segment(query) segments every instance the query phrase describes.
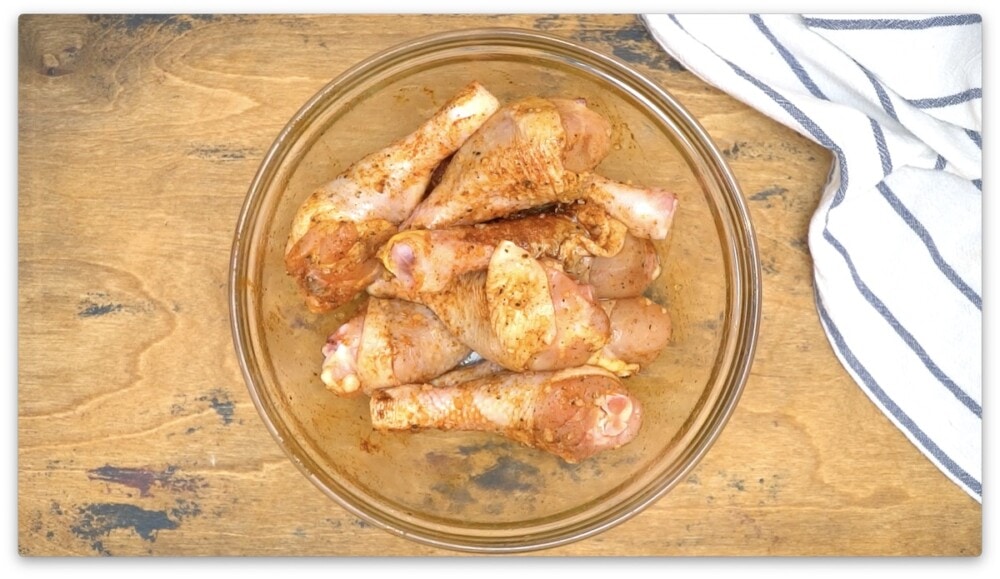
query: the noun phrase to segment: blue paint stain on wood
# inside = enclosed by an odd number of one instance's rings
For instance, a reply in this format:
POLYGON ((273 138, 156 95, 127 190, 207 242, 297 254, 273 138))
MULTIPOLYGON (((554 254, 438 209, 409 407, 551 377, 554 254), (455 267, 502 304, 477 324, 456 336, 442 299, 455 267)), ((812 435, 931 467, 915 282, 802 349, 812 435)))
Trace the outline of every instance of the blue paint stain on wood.
POLYGON ((166 510, 152 510, 125 503, 97 503, 87 504, 77 509, 74 521, 69 530, 76 536, 88 542, 92 549, 101 555, 108 556, 114 555, 104 545, 104 539, 116 531, 131 531, 141 539, 151 543, 155 541, 160 531, 177 529, 185 518, 197 516, 202 512, 200 507, 195 501, 177 500, 173 508, 166 510))
POLYGON ((222 419, 224 424, 228 425, 233 421, 234 407, 233 402, 227 399, 225 401, 213 396, 210 402, 212 407, 222 419))
POLYGON ((461 507, 476 502, 465 485, 448 482, 440 482, 432 486, 432 490, 446 497, 452 510, 457 510, 461 507))
POLYGON ((496 453, 509 452, 513 446, 505 441, 499 441, 493 441, 477 444, 459 446, 457 450, 459 454, 466 457, 475 455, 481 452, 492 452, 496 453))
POLYGON ((146 301, 140 301, 136 303, 126 303, 113 299, 110 294, 104 291, 93 291, 88 293, 79 301, 77 315, 82 318, 93 318, 120 313, 139 314, 153 311, 153 305, 146 301))
POLYGON ((123 304, 107 303, 102 304, 90 303, 88 304, 81 304, 85 307, 78 312, 79 317, 92 317, 101 316, 123 310, 123 304))
POLYGON ((100 24, 104 29, 115 28, 123 30, 131 36, 147 30, 163 30, 174 33, 183 33, 192 29, 197 22, 217 20, 220 16, 212 14, 123 14, 121 15, 92 15, 88 17, 90 21, 100 24))
POLYGON ((154 486, 171 492, 187 492, 194 493, 207 485, 201 477, 185 477, 177 474, 178 468, 170 464, 163 471, 141 468, 117 467, 110 464, 87 471, 88 479, 119 484, 137 489, 142 497, 147 497, 151 495, 151 490, 154 486))
POLYGON ((750 196, 749 199, 756 201, 764 201, 774 197, 784 197, 784 194, 788 192, 788 189, 780 186, 773 186, 756 193, 750 196))
POLYGON ((97 552, 103 555, 112 555, 105 548, 101 539, 110 535, 113 530, 129 529, 144 540, 151 542, 155 541, 158 531, 176 529, 179 525, 178 521, 171 519, 166 511, 148 510, 130 504, 112 503, 96 503, 86 505, 78 510, 77 521, 69 528, 74 535, 89 542, 91 547, 97 552))
POLYGON ((224 425, 229 425, 234 421, 235 404, 230 400, 228 392, 220 388, 215 388, 208 395, 199 397, 197 401, 208 402, 210 407, 215 411, 222 420, 224 425))
POLYGON ((585 29, 574 32, 575 39, 585 44, 598 43, 609 45, 614 56, 631 64, 640 64, 651 68, 676 72, 682 72, 686 69, 681 63, 665 52, 653 38, 637 15, 632 22, 622 28, 612 29, 585 29))

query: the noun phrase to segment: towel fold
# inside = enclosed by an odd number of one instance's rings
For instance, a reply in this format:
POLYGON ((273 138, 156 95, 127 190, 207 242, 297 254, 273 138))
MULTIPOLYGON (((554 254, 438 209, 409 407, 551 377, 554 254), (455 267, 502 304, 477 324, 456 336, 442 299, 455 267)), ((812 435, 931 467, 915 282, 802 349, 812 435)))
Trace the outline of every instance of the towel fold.
POLYGON ((809 228, 809 248, 814 262, 815 300, 819 317, 837 357, 866 394, 937 467, 976 500, 982 502, 982 17, 972 14, 932 16, 772 15, 648 15, 642 18, 656 41, 693 74, 832 151, 834 165, 809 228))

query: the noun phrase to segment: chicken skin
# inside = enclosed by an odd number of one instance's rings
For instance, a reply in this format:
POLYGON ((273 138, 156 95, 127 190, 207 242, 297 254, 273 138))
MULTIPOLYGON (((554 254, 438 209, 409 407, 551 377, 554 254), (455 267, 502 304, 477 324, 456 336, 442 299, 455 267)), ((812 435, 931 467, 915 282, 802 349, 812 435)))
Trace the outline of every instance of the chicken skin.
POLYGON ((589 171, 601 161, 610 149, 610 127, 607 121, 578 101, 530 97, 506 105, 495 114, 458 150, 450 161, 438 185, 403 224, 403 229, 429 229, 482 222, 520 210, 556 201, 563 192, 572 188, 573 173, 566 168, 566 163, 578 171, 589 171))
POLYGON ((638 296, 613 300, 601 300, 600 304, 608 315, 611 331, 608 342, 588 360, 588 364, 602 367, 622 377, 633 375, 653 363, 669 342, 672 334, 672 321, 667 309, 644 297, 638 296))
MULTIPOLYGON (((381 248, 378 255, 387 271, 397 283, 410 292, 435 292, 444 290, 463 274, 486 269, 499 241, 511 241, 536 258, 549 257, 560 263, 562 269, 575 278, 590 285, 597 299, 614 299, 641 295, 662 271, 653 241, 632 236, 618 220, 606 219, 608 226, 595 236, 563 213, 546 213, 514 219, 495 221, 491 223, 437 230, 411 230, 397 233, 381 248)), ((369 290, 377 296, 384 283, 383 279, 374 283, 369 290)))
POLYGON ((659 275, 662 271, 656 249, 651 240, 627 234, 619 251, 612 255, 598 255, 589 260, 586 268, 577 278, 587 283, 593 288, 595 296, 600 299, 616 299, 640 296, 659 275))
POLYGON ((403 385, 378 391, 370 398, 370 411, 373 428, 383 431, 433 429, 490 432, 527 446, 551 453, 570 463, 577 463, 604 451, 618 448, 634 439, 642 425, 642 407, 638 399, 626 389, 618 378, 602 369, 589 366, 554 372, 502 373, 456 385, 439 387, 426 384, 403 385))
POLYGON ((321 379, 330 391, 342 396, 349 396, 361 393, 368 395, 374 390, 407 383, 428 381, 453 368, 470 354, 470 349, 450 333, 430 310, 416 303, 399 300, 387 300, 371 297, 356 315, 330 335, 322 350, 324 357, 321 379))
POLYGON ((582 364, 609 340, 610 328, 607 316, 587 285, 578 283, 551 262, 547 263, 532 258, 528 252, 509 241, 501 241, 494 252, 487 269, 458 276, 451 285, 439 292, 410 292, 393 281, 371 286, 368 290, 382 297, 395 297, 418 302, 428 307, 456 337, 484 358, 513 371, 561 369, 582 364))
POLYGON ((519 211, 556 202, 566 203, 588 199, 598 204, 640 237, 661 239, 666 236, 676 204, 675 195, 664 189, 619 183, 591 172, 610 151, 610 124, 581 100, 549 99, 530 97, 507 105, 494 114, 452 157, 438 184, 402 225, 401 229, 438 229, 458 225, 481 223, 519 211))
POLYGON ((381 266, 374 255, 379 247, 397 231, 398 226, 421 200, 436 167, 459 148, 499 107, 497 99, 480 84, 474 82, 463 89, 413 132, 390 145, 359 160, 330 182, 319 188, 302 204, 293 220, 285 254, 286 271, 297 280, 305 295, 306 304, 313 312, 322 312, 337 308, 350 300, 378 275, 381 266))
POLYGON ((614 256, 621 252, 628 234, 624 224, 611 218, 600 207, 583 203, 560 207, 555 211, 494 221, 489 223, 433 230, 407 230, 394 235, 382 248, 378 254, 385 268, 408 290, 418 292, 435 292, 443 290, 462 274, 486 269, 497 246, 502 241, 510 241, 525 250, 534 258, 549 257, 560 263, 563 269, 577 276, 584 275, 589 268, 592 256, 614 256))

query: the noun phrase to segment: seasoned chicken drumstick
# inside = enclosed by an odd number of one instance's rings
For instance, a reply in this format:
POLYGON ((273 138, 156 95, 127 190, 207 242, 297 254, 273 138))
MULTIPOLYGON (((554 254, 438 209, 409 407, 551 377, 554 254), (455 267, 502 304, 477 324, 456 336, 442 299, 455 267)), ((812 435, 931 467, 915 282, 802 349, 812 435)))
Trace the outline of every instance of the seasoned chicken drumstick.
POLYGON ((403 229, 425 229, 482 222, 523 209, 551 202, 571 184, 566 183, 568 166, 577 171, 586 171, 595 167, 610 151, 610 124, 579 101, 531 97, 508 104, 496 112, 452 157, 439 183, 403 225, 403 229))
POLYGON ((451 334, 429 309, 416 303, 400 300, 387 300, 370 297, 357 314, 331 334, 323 348, 324 360, 320 377, 328 389, 339 395, 370 394, 373 390, 408 383, 429 381, 453 368, 470 353, 470 349, 451 334))
POLYGON ((594 298, 589 286, 580 284, 559 269, 532 258, 528 252, 508 241, 498 243, 486 270, 463 274, 441 292, 409 293, 393 284, 373 285, 369 291, 419 302, 432 310, 448 329, 480 356, 511 370, 552 370, 581 365, 608 341, 611 332, 607 315, 594 298))
POLYGON ((592 172, 609 151, 611 128, 606 120, 588 107, 584 100, 550 99, 531 97, 503 106, 452 157, 439 183, 402 224, 401 229, 434 229, 485 222, 514 212, 555 202, 566 203, 583 199, 594 201, 627 226, 634 235, 662 240, 667 234, 676 204, 673 194, 661 188, 634 186, 613 181, 592 172))
POLYGON ((578 276, 580 280, 589 284, 593 289, 594 295, 600 299, 616 299, 640 296, 653 281, 657 279, 662 271, 656 249, 651 240, 639 238, 627 233, 621 249, 613 255, 597 255, 588 261, 587 266, 578 276))
POLYGON ((495 221, 490 223, 431 230, 407 230, 396 234, 380 249, 378 255, 384 266, 407 290, 417 292, 435 292, 443 290, 462 274, 486 269, 497 246, 502 241, 511 241, 535 258, 552 257, 565 269, 578 277, 585 274, 593 256, 614 256, 622 251, 627 234, 624 224, 609 217, 605 211, 595 205, 583 203, 560 207, 555 211, 495 221))
MULTIPOLYGON (((549 257, 558 262, 567 273, 591 286, 595 297, 601 299, 614 299, 641 295, 662 271, 653 241, 634 236, 617 228, 611 228, 596 240, 588 236, 585 230, 564 215, 558 214, 542 214, 521 218, 439 230, 407 230, 394 235, 379 251, 378 256, 395 283, 409 292, 436 292, 444 290, 463 274, 486 269, 499 241, 511 241, 536 258, 549 257)), ((387 279, 379 279, 368 290, 376 296, 385 289, 387 279)), ((608 222, 622 225, 614 219, 608 222)))
POLYGON ((622 377, 630 376, 653 363, 669 342, 672 334, 672 321, 667 309, 644 297, 638 296, 620 299, 599 301, 610 320, 611 334, 607 344, 588 359, 588 364, 602 367, 622 377))
POLYGON ((555 372, 504 373, 464 383, 456 386, 406 385, 376 391, 369 400, 373 428, 381 431, 431 429, 492 432, 522 444, 554 454, 571 463, 577 463, 605 450, 618 448, 634 439, 642 424, 642 408, 638 399, 625 389, 617 377, 600 368, 581 367, 555 372))
POLYGON ((631 375, 650 363, 670 338, 671 320, 665 309, 641 296, 612 300, 597 300, 589 286, 576 281, 556 267, 532 258, 527 251, 508 241, 500 241, 487 269, 462 275, 441 292, 409 292, 394 281, 372 285, 368 292, 387 298, 394 297, 417 302, 427 306, 450 332, 480 356, 507 369, 542 371, 563 369, 588 363, 602 366, 622 376, 631 375))
POLYGON ((460 147, 499 107, 498 100, 482 86, 474 82, 458 93, 415 131, 385 148, 362 158, 330 182, 316 190, 300 207, 293 221, 285 252, 285 267, 305 292, 307 307, 316 312, 331 310, 349 301, 377 275, 381 264, 373 256, 378 247, 397 231, 398 224, 407 218, 423 196, 435 167, 460 147))

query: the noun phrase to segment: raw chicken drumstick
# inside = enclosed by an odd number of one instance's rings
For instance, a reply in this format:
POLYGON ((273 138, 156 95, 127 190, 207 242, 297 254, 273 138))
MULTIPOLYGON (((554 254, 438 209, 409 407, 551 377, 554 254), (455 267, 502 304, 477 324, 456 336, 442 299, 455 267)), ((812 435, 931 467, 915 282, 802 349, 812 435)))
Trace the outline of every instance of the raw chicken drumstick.
MULTIPOLYGON (((631 375, 651 363, 670 338, 672 321, 664 308, 641 296, 611 300, 597 300, 588 285, 578 283, 557 267, 532 258, 527 251, 508 241, 498 243, 487 270, 460 275, 452 285, 439 292, 410 293, 396 283, 375 284, 368 290, 386 298, 393 297, 425 304, 449 331, 481 357, 510 370, 558 370, 588 363, 604 367, 622 376, 631 375)), ((441 367, 442 373, 451 367, 441 367)))
POLYGON ((672 320, 666 309, 645 297, 639 296, 621 299, 600 301, 610 320, 611 334, 607 344, 588 359, 588 364, 602 367, 622 377, 633 375, 651 364, 659 355, 667 345, 672 335, 672 320))
POLYGON ((498 244, 504 240, 513 242, 534 257, 551 257, 560 263, 564 269, 578 276, 587 273, 592 256, 614 256, 621 252, 628 234, 622 223, 609 217, 602 209, 592 204, 583 203, 560 207, 555 211, 496 221, 490 223, 433 230, 407 230, 396 234, 380 249, 378 255, 386 269, 410 292, 436 292, 445 289, 461 274, 486 269, 498 244))
POLYGON ((609 152, 611 128, 606 120, 587 106, 584 100, 550 99, 531 97, 504 106, 485 123, 452 157, 439 183, 402 224, 400 229, 434 229, 485 222, 518 211, 551 203, 590 199, 601 206, 638 236, 660 240, 666 236, 677 203, 673 194, 661 188, 634 186, 613 181, 591 172, 609 152))
POLYGON ((594 173, 582 175, 572 196, 579 199, 587 199, 601 206, 613 217, 624 223, 633 235, 643 238, 657 240, 665 239, 669 233, 677 206, 677 199, 671 191, 657 187, 646 187, 617 182, 594 173))
MULTIPOLYGON (((439 230, 408 230, 394 235, 380 250, 378 255, 392 280, 378 279, 369 288, 370 294, 380 295, 394 284, 409 292, 436 292, 444 290, 463 274, 486 269, 497 244, 504 240, 513 242, 535 258, 550 257, 557 261, 568 274, 592 287, 594 296, 599 299, 614 299, 641 295, 662 271, 653 241, 616 230, 605 235, 596 243, 578 225, 558 214, 542 214, 522 218, 439 230)), ((616 220, 608 221, 620 225, 616 220)))
POLYGON ((427 306, 455 336, 484 358, 511 370, 552 370, 581 365, 595 352, 606 344, 610 336, 609 319, 588 286, 580 284, 554 265, 545 265, 512 242, 502 240, 494 252, 487 269, 459 276, 451 285, 439 292, 409 293, 393 283, 369 286, 369 292, 385 291, 385 295, 415 301, 427 306))
POLYGON ((429 381, 453 368, 470 354, 470 349, 451 334, 429 309, 416 303, 400 300, 387 300, 370 297, 357 314, 331 334, 323 348, 324 361, 322 366, 321 379, 330 391, 343 396, 360 393, 369 394, 376 389, 408 383, 429 381))
MULTIPOLYGON (((450 332, 444 324, 426 307, 402 300, 372 298, 366 307, 331 334, 323 349, 324 359, 321 378, 332 392, 346 397, 361 392, 369 396, 374 390, 411 382, 429 382, 436 385, 454 383, 507 369, 473 351, 450 332)), ((666 309, 641 296, 612 300, 600 300, 598 304, 608 317, 609 333, 606 343, 585 360, 586 364, 604 368, 621 377, 633 375, 652 363, 669 342, 672 328, 671 319, 666 309)), ((495 354, 494 336, 478 337, 473 330, 463 330, 464 337, 494 350, 493 358, 499 357, 510 364, 509 356, 495 354)), ((474 322, 470 325, 486 335, 490 332, 482 322, 474 322)), ((585 361, 581 354, 572 361, 585 361)))
POLYGON ((555 372, 506 373, 467 382, 456 386, 438 387, 426 384, 399 386, 374 392, 370 400, 372 427, 381 431, 431 429, 492 432, 525 445, 551 453, 570 463, 580 462, 602 451, 617 448, 633 440, 642 425, 642 408, 638 399, 625 389, 617 377, 599 368, 581 367, 555 372))
POLYGON ((285 268, 297 281, 304 292, 307 305, 312 311, 321 312, 336 308, 350 300, 379 274, 380 263, 373 257, 378 247, 396 232, 398 224, 407 218, 423 196, 435 167, 460 147, 499 107, 498 100, 482 86, 474 82, 463 89, 412 133, 381 150, 362 158, 333 180, 312 193, 299 209, 293 221, 285 252, 285 268))
POLYGON ((604 256, 598 255, 588 261, 588 266, 576 277, 592 287, 595 297, 602 299, 615 299, 640 296, 661 273, 661 268, 655 246, 651 240, 637 237, 627 233, 620 251, 613 255, 604 256))
POLYGON ((610 124, 580 101, 529 97, 503 106, 455 153, 444 172, 440 182, 403 225, 404 229, 438 228, 453 225, 477 223, 556 200, 555 195, 567 188, 567 171, 588 171, 597 166, 610 150, 610 124))

